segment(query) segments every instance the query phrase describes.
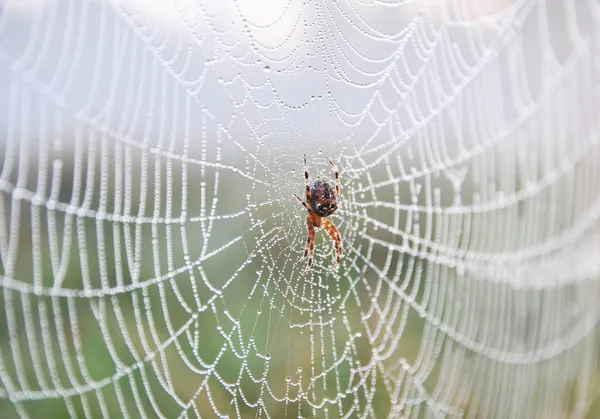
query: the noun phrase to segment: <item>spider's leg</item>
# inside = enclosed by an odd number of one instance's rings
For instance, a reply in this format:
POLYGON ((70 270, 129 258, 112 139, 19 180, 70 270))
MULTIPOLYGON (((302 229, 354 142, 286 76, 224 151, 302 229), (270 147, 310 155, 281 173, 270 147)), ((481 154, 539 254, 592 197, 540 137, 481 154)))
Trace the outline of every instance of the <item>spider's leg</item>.
POLYGON ((308 233, 307 240, 303 257, 302 257, 295 263, 297 264, 301 262, 307 257, 311 243, 311 240, 314 241, 315 234, 311 218, 310 216, 307 216, 306 220, 308 233))
POLYGON ((308 255, 311 243, 312 238, 310 234, 309 232, 306 243, 304 255, 295 263, 298 264, 304 260, 308 255))
POLYGON ((315 233, 312 221, 308 215, 307 220, 308 234, 307 241, 304 254, 303 256, 296 264, 301 262, 303 260, 308 256, 309 257, 307 266, 304 271, 303 275, 307 273, 311 266, 313 257, 315 241, 315 233))
POLYGON ((333 266, 331 270, 332 271, 338 266, 340 265, 340 261, 343 248, 342 247, 342 240, 339 231, 335 225, 329 220, 324 218, 322 221, 323 228, 325 229, 334 242, 336 252, 337 262, 333 266))
POLYGON ((305 178, 306 198, 306 202, 309 208, 312 209, 311 204, 311 197, 309 181, 309 176, 307 166, 306 154, 304 154, 304 158, 305 178))
POLYGON ((310 245, 308 261, 307 265, 304 271, 303 270, 303 275, 306 275, 309 270, 311 267, 313 259, 315 240, 314 230, 311 227, 311 230, 309 230, 309 235, 310 235, 312 231, 312 236, 310 240, 310 245))
POLYGON ((302 201, 294 192, 294 195, 303 206, 308 210, 309 214, 312 214, 312 209, 308 206, 306 202, 302 201))
POLYGON ((336 167, 332 161, 327 156, 327 159, 335 173, 336 191, 336 197, 340 198, 339 197, 340 191, 339 177, 339 173, 336 167))

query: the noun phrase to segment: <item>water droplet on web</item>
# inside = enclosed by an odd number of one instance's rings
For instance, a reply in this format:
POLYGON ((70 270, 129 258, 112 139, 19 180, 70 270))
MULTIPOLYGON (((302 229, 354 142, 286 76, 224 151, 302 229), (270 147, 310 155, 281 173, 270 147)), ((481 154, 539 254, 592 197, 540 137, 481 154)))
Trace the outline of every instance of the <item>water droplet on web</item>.
POLYGON ((291 380, 291 376, 286 376, 285 380, 287 381, 285 382, 290 382, 291 380))
POLYGON ((268 65, 264 67, 264 71, 268 73, 269 71, 270 73, 271 69, 268 65))

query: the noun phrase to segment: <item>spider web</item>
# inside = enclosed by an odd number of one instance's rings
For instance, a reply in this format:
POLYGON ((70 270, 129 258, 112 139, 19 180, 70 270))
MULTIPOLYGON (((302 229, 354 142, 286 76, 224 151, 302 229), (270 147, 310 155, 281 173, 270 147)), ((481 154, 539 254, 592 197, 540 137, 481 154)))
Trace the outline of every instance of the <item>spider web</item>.
POLYGON ((0 259, 0 416, 5 417, 443 417, 592 417, 597 410, 600 243, 600 153, 598 128, 600 5, 592 1, 304 1, 216 2, 70 1, 16 2, 0 1, 0 259), (313 267, 305 277, 299 260, 306 240, 305 211, 292 195, 303 191, 302 155, 307 152, 311 179, 334 179, 325 155, 338 164, 342 188, 338 211, 332 217, 345 243, 340 270, 329 274, 335 249, 324 231, 318 232, 313 267))

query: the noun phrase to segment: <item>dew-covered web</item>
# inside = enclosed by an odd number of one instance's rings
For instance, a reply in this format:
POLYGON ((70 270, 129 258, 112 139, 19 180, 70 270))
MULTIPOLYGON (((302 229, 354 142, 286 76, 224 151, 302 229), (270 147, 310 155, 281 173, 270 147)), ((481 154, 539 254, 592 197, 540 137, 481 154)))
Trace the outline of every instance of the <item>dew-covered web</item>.
POLYGON ((0 10, 0 417, 457 417, 508 418, 593 417, 598 413, 598 343, 600 255, 599 121, 600 5, 592 1, 305 1, 97 1, 2 1, 0 10), (340 269, 330 274, 335 248, 324 230, 317 232, 314 262, 306 277, 300 262, 307 236, 306 211, 292 195, 305 193, 302 154, 306 153, 311 179, 335 180, 326 155, 340 168, 339 210, 330 219, 341 231, 344 247, 340 269))

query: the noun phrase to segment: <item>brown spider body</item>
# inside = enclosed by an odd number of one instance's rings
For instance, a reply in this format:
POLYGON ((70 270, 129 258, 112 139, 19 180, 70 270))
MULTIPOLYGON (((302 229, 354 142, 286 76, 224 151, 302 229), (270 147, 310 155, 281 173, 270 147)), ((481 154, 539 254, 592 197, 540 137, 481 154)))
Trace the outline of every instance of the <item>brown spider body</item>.
POLYGON ((335 172, 335 191, 328 182, 321 180, 317 180, 309 184, 309 178, 306 160, 306 155, 304 155, 305 179, 306 201, 302 201, 298 196, 294 194, 297 198, 307 210, 308 214, 306 220, 307 224, 308 234, 304 255, 297 263, 309 257, 307 266, 304 272, 305 275, 311 267, 313 257, 315 241, 315 230, 322 228, 326 231, 334 242, 337 257, 337 261, 332 270, 340 264, 340 259, 342 251, 342 242, 340 233, 333 223, 326 218, 334 213, 337 209, 337 201, 340 193, 339 178, 339 174, 330 158, 326 158, 335 172))
POLYGON ((337 208, 337 197, 333 189, 328 182, 321 180, 317 180, 312 183, 310 190, 310 201, 313 212, 320 217, 327 217, 333 214, 337 208))

